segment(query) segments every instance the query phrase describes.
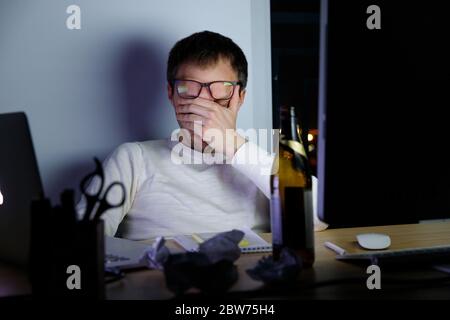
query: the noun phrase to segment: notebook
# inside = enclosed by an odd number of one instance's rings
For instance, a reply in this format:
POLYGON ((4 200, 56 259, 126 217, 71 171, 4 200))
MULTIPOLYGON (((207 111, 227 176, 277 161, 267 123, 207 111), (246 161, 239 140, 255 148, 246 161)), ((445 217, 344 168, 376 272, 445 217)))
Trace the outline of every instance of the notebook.
MULTIPOLYGON (((244 234, 243 238, 239 244, 242 253, 272 252, 272 245, 266 241, 253 231, 250 229, 240 229, 244 234)), ((193 252, 198 250, 201 243, 213 237, 219 233, 196 233, 198 234, 187 235, 183 235, 175 236, 174 240, 187 251, 193 252)))

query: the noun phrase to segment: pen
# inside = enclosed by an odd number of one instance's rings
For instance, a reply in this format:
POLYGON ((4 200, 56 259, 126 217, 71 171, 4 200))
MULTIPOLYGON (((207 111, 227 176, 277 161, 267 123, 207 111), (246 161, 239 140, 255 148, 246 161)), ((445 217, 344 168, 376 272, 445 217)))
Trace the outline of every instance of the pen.
POLYGON ((330 242, 326 242, 325 241, 324 246, 340 255, 342 255, 346 254, 346 250, 330 242))
POLYGON ((204 242, 202 238, 196 234, 192 234, 192 238, 199 244, 200 244, 204 242))
POLYGON ((248 240, 244 239, 240 241, 238 245, 240 247, 248 247, 250 244, 248 240))

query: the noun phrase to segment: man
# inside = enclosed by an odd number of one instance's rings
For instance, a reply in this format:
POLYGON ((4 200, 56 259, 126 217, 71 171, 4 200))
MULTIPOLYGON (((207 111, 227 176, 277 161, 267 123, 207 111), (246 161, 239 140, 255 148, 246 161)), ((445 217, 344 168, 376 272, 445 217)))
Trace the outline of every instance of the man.
MULTIPOLYGON (((258 154, 259 163, 271 164, 271 156, 236 132, 237 114, 245 99, 247 78, 247 63, 244 53, 230 38, 205 30, 178 41, 170 52, 167 67, 167 91, 181 129, 175 139, 127 143, 120 146, 104 161, 105 186, 114 181, 122 181, 126 190, 126 201, 122 207, 107 211, 102 217, 105 223, 105 233, 110 236, 119 236, 135 240, 201 232, 216 232, 227 231, 234 228, 249 227, 259 231, 268 230, 269 174, 263 174, 258 163, 248 161, 248 154, 258 154)), ((120 188, 114 188, 108 198, 112 203, 116 197, 120 199, 120 188)), ((83 198, 78 207, 79 214, 84 212, 85 203, 83 198)), ((89 187, 92 191, 98 186, 94 180, 89 187)))
MULTIPOLYGON (((170 52, 167 67, 167 92, 181 129, 168 140, 158 140, 122 144, 104 162, 105 186, 116 180, 125 184, 126 200, 122 207, 107 211, 103 216, 106 235, 138 240, 157 237, 206 232, 219 232, 245 227, 260 231, 269 231, 269 209, 270 185, 269 180, 273 157, 253 143, 237 133, 236 128, 237 115, 245 99, 247 79, 247 61, 243 52, 232 40, 217 33, 203 31, 192 35, 177 42, 170 52)), ((107 197, 110 202, 121 198, 120 189, 115 187, 107 197)), ((315 218, 316 231, 327 227, 315 218)), ((85 203, 83 198, 78 207, 80 215, 84 212, 85 203)), ((89 188, 94 191, 98 186, 97 181, 93 181, 89 188)))

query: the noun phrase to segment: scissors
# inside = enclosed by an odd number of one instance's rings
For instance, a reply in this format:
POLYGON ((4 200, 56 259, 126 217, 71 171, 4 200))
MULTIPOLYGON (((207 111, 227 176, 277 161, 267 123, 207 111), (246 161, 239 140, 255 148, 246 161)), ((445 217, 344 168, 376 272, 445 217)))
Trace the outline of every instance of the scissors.
POLYGON ((84 177, 80 184, 80 189, 82 193, 86 199, 86 208, 85 213, 83 217, 83 221, 88 222, 93 217, 93 221, 97 221, 105 211, 109 210, 109 209, 121 207, 125 203, 126 192, 125 187, 123 183, 117 181, 110 184, 105 191, 102 197, 100 196, 104 186, 104 173, 102 165, 98 159, 94 158, 96 165, 96 170, 84 177), (113 187, 118 186, 122 189, 122 197, 121 201, 116 204, 111 204, 107 199, 108 194, 113 187), (88 192, 88 183, 95 177, 99 177, 100 183, 97 192, 92 194, 88 192), (99 204, 97 210, 94 215, 93 215, 94 207, 98 202, 99 204))

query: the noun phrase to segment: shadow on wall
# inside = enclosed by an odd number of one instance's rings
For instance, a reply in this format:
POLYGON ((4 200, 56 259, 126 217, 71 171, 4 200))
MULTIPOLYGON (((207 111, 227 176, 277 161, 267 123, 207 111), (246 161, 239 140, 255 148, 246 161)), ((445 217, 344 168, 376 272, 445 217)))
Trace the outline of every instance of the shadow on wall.
MULTIPOLYGON (((116 65, 112 66, 116 71, 117 82, 111 90, 119 90, 119 95, 118 107, 115 111, 123 126, 115 129, 119 131, 120 141, 115 141, 113 149, 124 142, 140 141, 170 137, 166 134, 176 128, 171 128, 175 118, 173 111, 167 98, 165 70, 167 57, 157 46, 147 39, 133 39, 123 44, 120 48, 116 65)), ((59 169, 52 175, 53 179, 46 184, 46 194, 51 197, 52 203, 56 204, 60 202, 59 197, 64 189, 71 188, 76 191, 76 202, 80 198, 79 184, 81 179, 95 168, 93 157, 98 157, 102 162, 113 151, 107 148, 99 150, 94 154, 75 159, 59 169)))
MULTIPOLYGON (((60 196, 65 189, 71 189, 75 191, 75 205, 80 200, 81 194, 79 186, 82 178, 93 171, 95 167, 93 156, 92 159, 83 159, 78 161, 74 161, 64 166, 60 167, 57 171, 53 172, 53 180, 48 181, 48 183, 45 187, 45 195, 50 198, 53 206, 57 205, 61 203, 60 196)), ((104 157, 99 157, 103 155, 98 155, 99 159, 104 159, 104 157)))
POLYGON ((123 91, 123 116, 127 141, 139 141, 151 139, 158 139, 167 137, 166 132, 170 122, 174 117, 172 109, 168 110, 169 103, 167 98, 165 73, 167 57, 159 50, 157 45, 153 44, 149 40, 135 39, 125 44, 120 61, 120 87, 123 91))

